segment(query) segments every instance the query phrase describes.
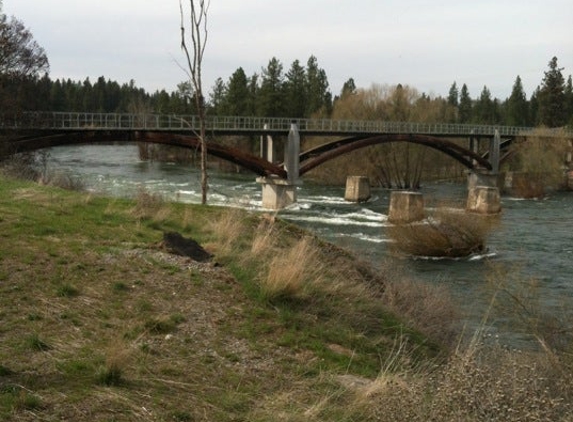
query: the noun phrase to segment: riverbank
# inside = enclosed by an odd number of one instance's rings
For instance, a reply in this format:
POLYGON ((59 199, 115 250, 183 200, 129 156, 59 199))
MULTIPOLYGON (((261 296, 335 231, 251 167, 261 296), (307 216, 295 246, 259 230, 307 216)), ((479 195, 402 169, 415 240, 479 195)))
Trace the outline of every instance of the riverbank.
POLYGON ((455 349, 454 310, 448 307, 446 294, 404 282, 390 269, 379 273, 346 252, 272 216, 235 209, 166 203, 160 197, 141 191, 134 200, 114 199, 0 178, 0 416, 7 421, 106 420, 146 421, 243 420, 253 421, 450 420, 484 420, 508 420, 508 414, 533 415, 529 420, 566 420, 572 416, 570 362, 552 353, 531 355, 481 349, 480 341, 455 349), (164 232, 177 232, 198 242, 214 256, 211 262, 200 263, 173 253, 162 243, 164 232))

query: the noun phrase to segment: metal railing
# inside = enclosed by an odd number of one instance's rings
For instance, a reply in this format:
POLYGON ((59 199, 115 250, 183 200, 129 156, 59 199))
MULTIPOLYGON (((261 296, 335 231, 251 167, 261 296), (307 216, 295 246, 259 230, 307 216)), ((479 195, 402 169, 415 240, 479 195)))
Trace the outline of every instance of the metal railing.
MULTIPOLYGON (((303 119, 233 116, 209 116, 206 121, 207 131, 214 133, 287 133, 294 122, 301 133, 333 135, 386 134, 408 134, 458 136, 493 136, 497 130, 501 136, 525 136, 534 134, 540 136, 573 138, 573 129, 545 129, 522 127, 462 124, 372 121, 364 121, 321 119, 303 119)), ((194 132, 199 130, 199 117, 191 115, 155 114, 97 113, 60 112, 28 112, 15 116, 0 115, 0 128, 8 129, 53 130, 152 130, 161 131, 194 132)))

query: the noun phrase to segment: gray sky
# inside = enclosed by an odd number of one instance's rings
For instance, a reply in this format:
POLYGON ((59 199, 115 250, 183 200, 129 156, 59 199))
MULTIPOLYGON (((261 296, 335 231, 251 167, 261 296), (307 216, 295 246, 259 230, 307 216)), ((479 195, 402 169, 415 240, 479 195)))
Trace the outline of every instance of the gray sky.
MULTIPOLYGON (((208 25, 209 35, 203 68, 205 88, 210 91, 216 78, 221 77, 226 81, 237 68, 242 67, 248 75, 259 73, 273 56, 281 61, 286 72, 295 58, 305 64, 310 55, 315 55, 327 74, 333 94, 338 94, 344 82, 352 76, 358 87, 369 87, 372 83, 389 84, 407 84, 429 94, 446 95, 452 83, 467 84, 472 97, 478 97, 485 84, 496 98, 504 99, 509 95, 516 77, 520 74, 528 97, 540 83, 552 57, 557 56, 565 77, 573 73, 573 0, 370 0, 343 1, 339 0, 211 0, 208 25)), ((18 17, 32 32, 37 42, 46 49, 51 65, 51 77, 83 80, 87 77, 94 81, 100 76, 123 83, 133 79, 137 85, 151 91, 158 89, 175 90, 178 83, 187 78, 177 63, 185 62, 180 50, 179 0, 4 0, 4 13, 18 17)))

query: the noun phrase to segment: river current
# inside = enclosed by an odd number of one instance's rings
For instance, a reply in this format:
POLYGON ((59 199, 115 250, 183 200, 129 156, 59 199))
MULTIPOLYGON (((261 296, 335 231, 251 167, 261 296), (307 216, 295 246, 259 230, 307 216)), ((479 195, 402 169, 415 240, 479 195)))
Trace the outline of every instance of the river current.
MULTIPOLYGON (((573 266, 573 193, 554 193, 542 200, 523 200, 502 196, 502 212, 500 224, 487 240, 488 251, 482 255, 461 259, 431 259, 398 257, 388 250, 389 239, 385 234, 390 191, 373 188, 371 200, 363 204, 348 203, 344 199, 344 187, 321 186, 305 181, 298 192, 298 203, 279 213, 281 217, 315 233, 325 239, 346 248, 375 265, 391 266, 415 279, 447 286, 464 311, 465 319, 471 330, 479 325, 487 311, 493 293, 488 281, 506 271, 513 294, 531 294, 531 286, 535 285, 535 296, 548 313, 561 311, 573 306, 573 289, 571 274, 573 266)), ((190 203, 200 203, 200 173, 195 169, 182 165, 140 161, 136 145, 85 145, 53 148, 49 150, 48 165, 51 171, 62 172, 81 179, 86 189, 106 195, 128 197, 136 195, 141 188, 158 193, 168 200, 190 203)), ((252 174, 233 174, 210 171, 209 176, 209 203, 214 205, 237 206, 254 210, 261 210, 261 188, 252 174)), ((466 186, 454 184, 433 184, 422 189, 425 198, 449 201, 466 199, 466 186)), ((489 319, 486 327, 497 336, 507 337, 507 342, 516 345, 526 340, 500 326, 495 319, 489 319)))

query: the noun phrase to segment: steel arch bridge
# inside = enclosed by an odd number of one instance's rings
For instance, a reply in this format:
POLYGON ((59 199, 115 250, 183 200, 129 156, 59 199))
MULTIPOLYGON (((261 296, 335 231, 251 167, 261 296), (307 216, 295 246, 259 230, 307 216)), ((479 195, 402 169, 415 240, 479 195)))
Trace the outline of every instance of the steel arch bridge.
MULTIPOLYGON (((442 152, 471 170, 497 171, 501 159, 499 151, 502 136, 506 145, 518 137, 539 136, 573 138, 573 130, 553 129, 538 130, 533 128, 479 125, 414 123, 404 122, 358 121, 323 119, 299 119, 232 116, 227 117, 212 116, 207 121, 207 129, 210 136, 240 135, 247 136, 257 135, 269 139, 273 136, 288 136, 295 130, 297 136, 320 136, 341 138, 297 154, 297 177, 330 160, 368 146, 393 142, 407 142, 422 145, 442 152), (477 144, 481 138, 490 141, 489 155, 484 156, 478 152, 477 144), (462 137, 470 139, 468 149, 450 139, 462 137)), ((11 136, 3 142, 0 149, 5 155, 62 145, 109 142, 148 142, 194 149, 199 147, 197 132, 200 124, 197 116, 140 114, 53 112, 55 113, 29 112, 18 115, 0 115, 0 131, 11 136)), ((207 150, 209 154, 245 168, 260 176, 274 176, 285 179, 289 176, 286 166, 273 160, 267 155, 263 157, 248 153, 232 147, 209 141, 207 150)))

